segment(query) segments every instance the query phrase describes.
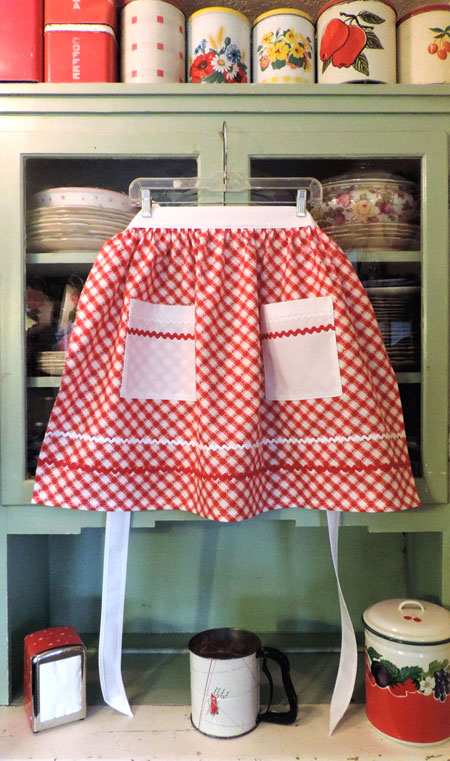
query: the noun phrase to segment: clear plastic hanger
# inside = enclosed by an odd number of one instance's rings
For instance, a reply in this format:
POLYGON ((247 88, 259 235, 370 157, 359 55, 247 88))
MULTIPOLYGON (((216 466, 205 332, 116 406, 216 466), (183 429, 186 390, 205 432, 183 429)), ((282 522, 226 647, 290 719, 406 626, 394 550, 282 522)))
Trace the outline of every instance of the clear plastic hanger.
MULTIPOLYGON (((205 179, 194 177, 166 178, 138 178, 132 181, 129 187, 129 194, 130 202, 135 206, 141 208, 142 217, 152 217, 152 192, 165 191, 196 191, 201 190, 222 193, 223 198, 225 204, 225 194, 241 192, 247 190, 296 190, 296 212, 298 217, 305 217, 307 203, 320 204, 322 200, 322 184, 314 177, 274 177, 254 178, 246 177, 236 172, 228 172, 218 174, 205 179)), ((197 200, 187 201, 181 197, 179 204, 197 204, 197 200)), ((247 201, 246 205, 257 203, 269 203, 266 199, 264 202, 258 201, 247 201)), ((169 204, 174 205, 174 201, 170 200, 169 204)))

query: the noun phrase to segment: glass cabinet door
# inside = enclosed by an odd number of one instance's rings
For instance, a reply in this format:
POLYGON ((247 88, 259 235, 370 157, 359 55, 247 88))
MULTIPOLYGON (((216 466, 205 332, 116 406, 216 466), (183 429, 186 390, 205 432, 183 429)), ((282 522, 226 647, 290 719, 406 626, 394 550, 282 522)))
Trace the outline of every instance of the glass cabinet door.
MULTIPOLYGON (((11 202, 11 215, 4 227, 3 243, 10 248, 11 256, 5 259, 4 276, 9 281, 11 306, 6 312, 6 320, 3 367, 5 375, 4 398, 14 401, 4 405, 2 427, 3 448, 2 469, 2 502, 9 505, 25 505, 30 503, 37 460, 49 417, 59 386, 68 341, 75 316, 78 297, 99 249, 114 234, 124 229, 139 209, 127 206, 129 184, 138 177, 196 177, 198 173, 198 148, 194 139, 188 133, 184 141, 176 137, 173 150, 163 131, 156 129, 156 136, 143 124, 130 151, 125 154, 120 149, 124 138, 110 134, 104 141, 103 153, 97 154, 95 134, 91 138, 75 133, 67 136, 44 134, 44 128, 37 135, 19 134, 14 144, 15 152, 6 136, 1 137, 5 160, 2 172, 9 191, 5 209, 11 202), (113 208, 122 198, 125 205, 113 208), (97 189, 103 195, 95 198, 97 189)), ((153 201, 171 203, 170 192, 153 193, 153 201)), ((196 201, 195 191, 188 191, 189 202, 196 201)), ((214 136, 220 158, 220 138, 214 136)), ((203 146, 206 153, 210 141, 203 139, 203 146)))
MULTIPOLYGON (((296 140, 291 133, 277 132, 277 146, 270 154, 261 133, 250 142, 248 162, 249 172, 253 177, 315 177, 323 183, 324 202, 312 208, 313 216, 321 228, 337 242, 350 258, 369 296, 398 382, 403 407, 408 447, 413 471, 423 502, 446 502, 448 485, 447 440, 447 363, 448 305, 447 284, 448 262, 448 214, 446 193, 433 192, 434 187, 447 188, 446 144, 444 135, 390 133, 373 135, 368 146, 367 136, 359 132, 342 134, 337 132, 311 135, 304 131, 296 140)), ((253 191, 253 201, 295 203, 295 191, 253 191)), ((231 162, 232 169, 245 175, 248 167, 231 162)), ((234 139, 232 127, 229 131, 230 158, 234 139)))

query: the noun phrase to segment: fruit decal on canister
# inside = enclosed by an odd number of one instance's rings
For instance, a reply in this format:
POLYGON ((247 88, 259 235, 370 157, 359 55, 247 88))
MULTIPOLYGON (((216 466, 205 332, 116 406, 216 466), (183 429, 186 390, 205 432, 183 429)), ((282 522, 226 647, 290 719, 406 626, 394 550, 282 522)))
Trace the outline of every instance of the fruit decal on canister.
POLYGON ((430 30, 434 35, 433 40, 428 46, 428 51, 431 55, 435 55, 442 60, 446 60, 448 55, 450 52, 450 25, 445 28, 445 29, 437 27, 430 28, 430 30))
POLYGON ((383 46, 378 36, 374 31, 374 27, 385 22, 379 15, 368 11, 362 11, 358 14, 340 13, 341 18, 334 18, 329 21, 324 30, 320 45, 320 59, 322 63, 322 74, 331 65, 338 68, 347 68, 352 67, 358 72, 366 76, 370 75, 368 59, 364 52, 365 49, 375 49, 382 50, 383 46))
POLYGON ((425 671, 419 666, 404 666, 400 668, 378 653, 372 646, 367 649, 366 676, 369 684, 388 690, 394 696, 401 697, 416 693, 431 697, 443 704, 450 695, 450 672, 448 659, 441 661, 436 660, 429 663, 425 671))

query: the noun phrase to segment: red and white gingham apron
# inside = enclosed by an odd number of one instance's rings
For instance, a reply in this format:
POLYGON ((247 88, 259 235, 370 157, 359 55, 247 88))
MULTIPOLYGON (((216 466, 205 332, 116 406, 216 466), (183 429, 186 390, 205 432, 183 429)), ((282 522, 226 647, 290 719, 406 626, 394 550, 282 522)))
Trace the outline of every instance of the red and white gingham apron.
POLYGON ((370 302, 346 254, 307 217, 303 222, 290 209, 291 227, 276 208, 236 209, 231 227, 194 227, 197 212, 205 216, 205 208, 175 210, 189 215, 191 229, 161 228, 157 213, 153 229, 129 229, 111 239, 100 251, 81 295, 61 384, 40 453, 33 502, 77 509, 117 511, 180 509, 221 521, 238 521, 275 508, 294 507, 347 511, 376 512, 407 509, 419 503, 410 467, 398 388, 370 302), (265 219, 264 226, 250 227, 255 216, 265 219), (245 212, 248 223, 239 225, 238 212, 245 212))
POLYGON ((130 510, 184 509, 218 521, 239 521, 273 509, 300 507, 328 510, 331 546, 342 620, 341 660, 330 708, 330 734, 351 700, 357 665, 356 640, 337 574, 337 538, 340 511, 380 512, 410 508, 419 503, 409 463, 398 388, 370 302, 346 254, 313 223, 312 217, 298 218, 291 209, 226 207, 156 210, 152 219, 143 221, 140 214, 128 229, 108 242, 99 253, 82 293, 59 392, 50 419, 37 467, 33 502, 77 509, 107 511, 99 665, 104 700, 122 713, 131 714, 120 673, 122 627, 130 510))

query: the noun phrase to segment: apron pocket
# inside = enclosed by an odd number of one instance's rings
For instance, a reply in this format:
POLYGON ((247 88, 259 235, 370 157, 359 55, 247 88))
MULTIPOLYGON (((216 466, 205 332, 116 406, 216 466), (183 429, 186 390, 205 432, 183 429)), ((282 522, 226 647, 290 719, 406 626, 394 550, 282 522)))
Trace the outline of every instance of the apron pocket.
POLYGON ((331 295, 263 305, 260 312, 261 337, 265 382, 265 395, 267 400, 297 400, 333 397, 342 395, 342 390, 334 325, 333 301, 331 295))
POLYGON ((121 390, 121 396, 125 398, 196 401, 195 357, 195 306, 153 304, 131 298, 121 390))

